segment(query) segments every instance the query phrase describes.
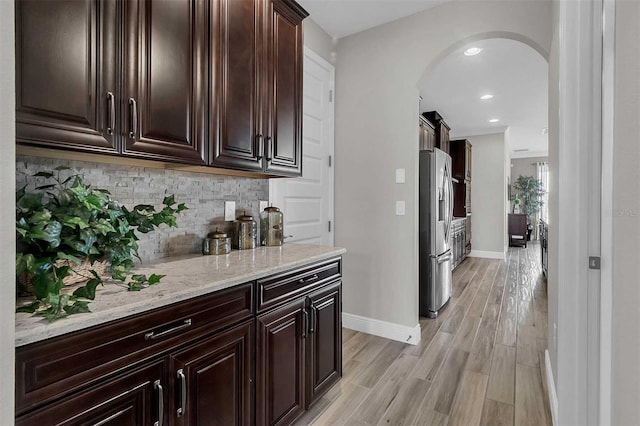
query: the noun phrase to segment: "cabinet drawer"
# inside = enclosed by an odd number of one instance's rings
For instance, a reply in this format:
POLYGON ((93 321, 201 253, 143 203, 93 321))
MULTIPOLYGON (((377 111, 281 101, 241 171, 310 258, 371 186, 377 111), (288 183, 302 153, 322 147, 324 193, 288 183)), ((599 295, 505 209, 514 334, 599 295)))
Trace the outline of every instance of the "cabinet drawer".
POLYGON ((254 314, 254 283, 247 283, 236 287, 164 307, 148 312, 22 347, 16 348, 16 413, 20 414, 40 404, 49 402, 129 367, 134 363, 162 353, 250 317, 254 314))
POLYGON ((301 296, 330 281, 341 276, 341 258, 327 260, 313 265, 289 271, 258 280, 257 284, 258 288, 258 313, 262 311, 290 300, 295 297, 301 296))

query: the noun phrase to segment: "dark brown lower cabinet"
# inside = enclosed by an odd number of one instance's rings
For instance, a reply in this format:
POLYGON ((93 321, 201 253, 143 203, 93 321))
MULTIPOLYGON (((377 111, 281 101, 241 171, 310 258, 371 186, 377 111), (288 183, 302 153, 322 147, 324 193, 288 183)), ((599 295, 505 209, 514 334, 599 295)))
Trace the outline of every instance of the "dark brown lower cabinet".
POLYGON ((77 425, 143 425, 166 424, 168 396, 167 369, 166 360, 162 359, 150 365, 137 368, 123 375, 96 385, 76 395, 71 396, 16 419, 16 425, 24 426, 29 425, 39 426, 52 424, 77 425))
POLYGON ((16 425, 80 424, 119 425, 290 425, 341 377, 341 259, 333 258, 304 266, 130 317, 16 348, 16 425), (261 304, 254 298, 260 292, 261 304))
POLYGON ((203 340, 171 356, 171 370, 173 378, 173 404, 172 415, 176 419, 174 424, 187 426, 194 425, 243 425, 252 423, 251 394, 252 385, 253 319, 229 330, 203 340))
POLYGON ((289 424, 305 410, 304 374, 305 366, 305 341, 307 337, 308 317, 305 298, 298 298, 297 300, 259 316, 257 320, 256 399, 256 425, 282 425, 289 424))
POLYGON ((307 407, 311 405, 342 377, 342 355, 341 298, 341 282, 338 281, 323 288, 308 296, 310 315, 309 333, 307 341, 309 350, 307 356, 307 393, 306 397, 307 407))

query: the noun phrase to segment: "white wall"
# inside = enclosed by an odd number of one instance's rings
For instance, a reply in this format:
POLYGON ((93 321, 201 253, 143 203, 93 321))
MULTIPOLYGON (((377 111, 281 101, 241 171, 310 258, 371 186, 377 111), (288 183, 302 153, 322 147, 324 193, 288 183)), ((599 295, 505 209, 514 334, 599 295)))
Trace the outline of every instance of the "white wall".
POLYGON ((303 21, 304 41, 304 45, 330 63, 335 64, 335 42, 328 34, 309 17, 303 21))
POLYGON ((418 93, 417 84, 427 68, 460 44, 476 39, 504 36, 527 42, 547 57, 551 39, 551 2, 534 0, 513 2, 456 1, 341 39, 337 48, 336 131, 336 244, 347 248, 344 264, 344 295, 343 308, 345 312, 411 327, 418 322, 417 296, 417 195, 418 93), (406 216, 395 216, 395 203, 398 199, 406 201, 406 216), (395 184, 394 178, 396 168, 405 168, 406 184, 395 184))
POLYGON ((14 2, 7 0, 1 0, 0 5, 0 143, 2 147, 2 154, 0 158, 0 205, 0 242, 0 282, 2 294, 0 298, 0 366, 3 372, 3 378, 0 382, 0 425, 14 424, 14 338, 15 304, 14 300, 15 288, 15 150, 15 129, 14 32, 14 2))
POLYGON ((640 1, 616 1, 615 76, 614 103, 614 125, 613 226, 613 335, 612 362, 612 424, 636 425, 640 424, 640 245, 640 146, 639 142, 640 128, 640 30, 640 1))
POLYGON ((499 258, 504 258, 506 229, 505 224, 505 215, 507 200, 506 192, 507 178, 505 167, 506 160, 505 155, 507 151, 504 132, 486 135, 465 137, 472 143, 472 190, 471 194, 472 216, 472 249, 471 256, 499 258))

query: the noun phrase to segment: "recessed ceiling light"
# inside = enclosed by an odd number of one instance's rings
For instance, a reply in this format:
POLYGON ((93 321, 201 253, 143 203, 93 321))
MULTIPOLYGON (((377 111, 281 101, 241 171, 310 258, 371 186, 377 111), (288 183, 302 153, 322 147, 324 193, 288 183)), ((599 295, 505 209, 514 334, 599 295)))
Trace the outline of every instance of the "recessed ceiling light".
POLYGON ((490 123, 495 123, 500 121, 499 119, 495 118, 494 119, 490 119, 489 122, 490 123))
POLYGON ((483 50, 480 48, 476 47, 472 47, 465 50, 464 53, 465 56, 473 56, 478 54, 483 50))
POLYGON ((481 100, 485 100, 492 99, 494 96, 490 94, 486 94, 480 97, 481 100))

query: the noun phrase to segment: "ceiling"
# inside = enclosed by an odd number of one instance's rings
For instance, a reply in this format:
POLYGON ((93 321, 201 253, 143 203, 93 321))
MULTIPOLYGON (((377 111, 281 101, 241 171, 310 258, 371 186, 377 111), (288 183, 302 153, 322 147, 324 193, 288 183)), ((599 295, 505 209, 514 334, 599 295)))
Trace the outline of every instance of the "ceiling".
POLYGON ((331 36, 336 39, 368 29, 439 5, 451 0, 297 0, 310 14, 312 19, 331 36))
MULTIPOLYGON (((430 72, 419 86, 422 101, 421 111, 437 110, 450 126, 452 138, 502 132, 509 128, 509 141, 512 158, 548 155, 548 137, 542 131, 548 127, 548 64, 540 54, 530 47, 517 41, 505 39, 491 39, 473 43, 473 46, 483 48, 482 52, 475 56, 465 56, 462 52, 472 45, 462 47, 449 55, 430 72), (480 96, 487 93, 494 94, 494 99, 481 101, 480 96), (490 118, 500 118, 498 123, 488 123, 490 118)), ((450 0, 298 0, 301 5, 311 13, 311 18, 331 36, 336 39, 352 34, 440 5, 450 0)))
POLYGON ((501 132, 509 127, 509 142, 513 158, 548 155, 548 136, 542 132, 548 127, 548 64, 540 54, 530 47, 520 42, 507 39, 488 39, 465 46, 453 52, 426 75, 419 87, 422 98, 421 111, 437 110, 451 128, 452 139, 469 136, 501 132), (478 47, 483 50, 475 56, 465 56, 464 51, 470 47, 478 47), (481 100, 481 95, 493 94, 493 99, 481 100), (501 121, 494 123, 488 122, 495 117, 501 121))

